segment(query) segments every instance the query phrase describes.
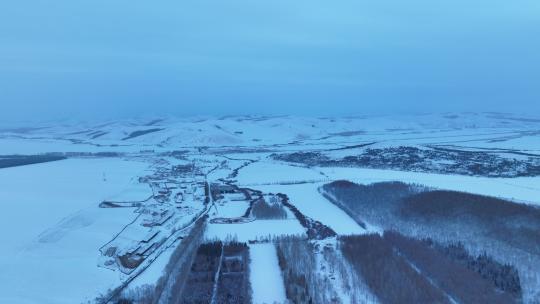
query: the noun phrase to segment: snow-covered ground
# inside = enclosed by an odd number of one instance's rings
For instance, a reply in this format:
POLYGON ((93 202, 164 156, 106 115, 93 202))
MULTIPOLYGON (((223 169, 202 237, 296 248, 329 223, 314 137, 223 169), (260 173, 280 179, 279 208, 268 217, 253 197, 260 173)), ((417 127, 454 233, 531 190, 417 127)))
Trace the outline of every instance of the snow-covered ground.
POLYGON ((253 304, 263 304, 284 303, 286 302, 286 298, 283 280, 279 267, 276 250, 274 245, 270 243, 265 243, 261 244, 250 244, 250 278, 253 295, 253 304))
POLYGON ((216 212, 213 206, 210 213, 216 217, 230 218, 239 217, 243 215, 248 207, 249 207, 249 203, 246 201, 227 201, 222 204, 218 203, 214 206, 217 210, 216 212))
POLYGON ((93 298, 119 283, 119 274, 97 267, 98 249, 135 216, 131 208, 107 209, 97 208, 100 202, 134 183, 134 178, 147 168, 146 163, 117 159, 72 159, 61 161, 4 169, 0 170, 0 202, 3 212, 0 213, 0 240, 2 247, 0 254, 0 303, 79 303, 93 298))

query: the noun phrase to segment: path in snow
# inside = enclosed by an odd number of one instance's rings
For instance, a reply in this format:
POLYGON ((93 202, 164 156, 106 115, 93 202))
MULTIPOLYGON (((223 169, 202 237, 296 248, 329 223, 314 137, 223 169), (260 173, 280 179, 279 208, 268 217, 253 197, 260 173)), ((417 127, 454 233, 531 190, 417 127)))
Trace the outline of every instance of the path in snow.
POLYGON ((273 244, 270 243, 266 244, 250 244, 250 257, 251 261, 250 268, 250 279, 253 292, 253 304, 274 303, 284 303, 286 298, 283 280, 278 262, 276 250, 273 244))

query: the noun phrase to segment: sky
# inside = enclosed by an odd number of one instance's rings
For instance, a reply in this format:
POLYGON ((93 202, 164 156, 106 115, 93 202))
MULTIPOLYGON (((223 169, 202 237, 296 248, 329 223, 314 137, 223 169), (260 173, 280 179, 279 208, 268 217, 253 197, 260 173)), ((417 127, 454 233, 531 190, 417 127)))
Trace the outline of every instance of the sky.
POLYGON ((540 114, 540 0, 445 0, 388 0, 378 1, 356 0, 296 0, 248 1, 171 0, 153 1, 131 0, 17 0, 0 2, 0 119, 4 121, 67 118, 108 118, 153 115, 224 115, 239 114, 346 115, 464 111, 494 111, 540 114))

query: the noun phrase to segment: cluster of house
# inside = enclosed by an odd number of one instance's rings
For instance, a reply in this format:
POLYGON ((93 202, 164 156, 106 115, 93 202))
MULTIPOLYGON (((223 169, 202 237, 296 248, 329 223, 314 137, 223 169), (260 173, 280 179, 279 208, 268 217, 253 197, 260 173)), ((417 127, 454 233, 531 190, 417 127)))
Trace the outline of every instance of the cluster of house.
MULTIPOLYGON (((226 182, 207 184, 205 176, 198 173, 193 164, 173 166, 172 167, 163 162, 162 167, 158 167, 154 174, 140 178, 139 182, 150 185, 152 192, 152 196, 146 200, 128 205, 117 202, 107 202, 103 207, 121 207, 126 206, 137 207, 138 218, 130 224, 117 236, 111 242, 100 249, 102 254, 102 265, 112 269, 118 269, 124 273, 128 274, 135 270, 150 255, 162 245, 173 232, 177 231, 179 223, 186 222, 184 216, 194 216, 204 209, 204 204, 208 203, 211 197, 216 201, 226 202, 239 201, 251 201, 251 193, 245 189, 241 189, 226 182)), ((253 220, 248 216, 244 215, 233 219, 221 219, 224 223, 228 220, 237 222, 253 220)))

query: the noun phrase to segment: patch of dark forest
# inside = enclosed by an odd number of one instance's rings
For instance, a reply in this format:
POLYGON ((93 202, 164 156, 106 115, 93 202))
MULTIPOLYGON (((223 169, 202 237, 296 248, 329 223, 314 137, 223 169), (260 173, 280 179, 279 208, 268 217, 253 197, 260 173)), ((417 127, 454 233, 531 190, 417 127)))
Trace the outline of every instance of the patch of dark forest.
POLYGON ((379 148, 381 149, 368 148, 356 155, 351 155, 338 159, 334 159, 320 152, 299 152, 280 154, 272 154, 271 157, 276 160, 298 163, 310 166, 337 167, 357 167, 379 169, 387 169, 446 174, 455 174, 475 176, 502 177, 540 176, 540 157, 529 156, 525 159, 519 159, 502 157, 496 153, 490 153, 482 151, 471 151, 451 149, 433 148, 422 149, 415 147, 400 146, 402 147, 379 148))
POLYGON ((295 216, 302 226, 306 229, 306 233, 309 239, 324 239, 329 237, 333 237, 337 235, 335 231, 326 225, 307 216, 306 216, 301 212, 295 206, 289 202, 289 199, 287 195, 280 193, 276 195, 281 198, 282 204, 290 210, 295 216))
POLYGON ((250 303, 251 301, 248 263, 249 265, 249 247, 244 243, 229 243, 214 242, 202 244, 198 249, 193 263, 187 279, 186 285, 178 303, 213 303, 250 303))
POLYGON ((283 239, 276 243, 276 249, 279 265, 283 278, 286 296, 291 303, 330 303, 336 301, 323 301, 326 293, 320 292, 323 288, 317 284, 316 263, 314 252, 314 244, 303 239, 293 237, 289 237, 283 239))
POLYGON ((108 132, 102 131, 94 131, 96 132, 92 132, 87 135, 90 136, 91 139, 96 139, 105 135, 109 133, 108 132))
POLYGON ((151 133, 152 133, 164 130, 164 128, 151 128, 153 129, 141 130, 135 131, 130 133, 127 137, 121 139, 123 140, 127 140, 141 136, 151 133))
POLYGON ((217 241, 198 245, 201 234, 204 229, 197 229, 195 240, 191 235, 176 248, 163 274, 155 286, 148 285, 126 292, 118 299, 113 302, 119 304, 150 303, 215 303, 236 304, 251 303, 251 287, 249 279, 249 247, 244 243, 233 242, 225 243, 217 241))
POLYGON ((343 257, 352 273, 363 281, 366 287, 356 284, 342 286, 350 293, 365 288, 370 291, 355 300, 366 299, 385 304, 391 303, 521 303, 521 285, 518 271, 512 266, 500 263, 485 254, 477 256, 471 255, 460 243, 444 245, 431 239, 417 239, 392 231, 387 231, 381 235, 377 234, 342 236, 338 237, 336 249, 331 245, 323 245, 298 237, 288 237, 278 240, 276 244, 279 265, 283 275, 286 296, 291 303, 340 303, 339 297, 330 287, 334 275, 339 275, 342 282, 348 282, 348 271, 339 270, 336 257, 343 257), (316 256, 317 251, 323 255, 325 260, 331 262, 328 275, 320 273, 321 269, 316 256), (370 292, 375 297, 371 299, 370 292))
POLYGON ((5 155, 0 157, 0 169, 3 168, 15 167, 20 166, 36 164, 42 163, 62 160, 67 159, 67 157, 58 155, 5 155))
MULTIPOLYGON (((388 231, 399 231, 408 237, 420 239, 430 238, 433 243, 447 244, 447 249, 441 250, 441 245, 430 245, 434 250, 452 252, 447 257, 455 260, 464 259, 459 264, 491 280, 498 290, 508 293, 517 299, 523 294, 529 300, 538 296, 540 273, 540 208, 491 197, 453 191, 436 190, 417 185, 394 182, 379 183, 368 185, 361 185, 346 181, 337 181, 321 187, 321 192, 332 202, 341 208, 359 223, 367 222, 388 231), (465 257, 466 249, 476 252, 475 262, 465 257)), ((418 268, 427 260, 409 256, 409 260, 418 268)), ((385 239, 389 238, 394 242, 401 240, 385 234, 385 239)), ((402 252, 408 253, 409 247, 400 247, 402 252)), ((425 246, 425 242, 418 241, 418 245, 425 246)))
POLYGON ((484 259, 472 257, 464 250, 457 255, 451 255, 451 251, 430 241, 426 241, 409 238, 395 232, 386 232, 381 236, 376 234, 340 237, 341 249, 344 256, 352 266, 355 272, 362 276, 370 289, 382 303, 514 303, 520 300, 521 293, 519 278, 515 269, 506 265, 502 265, 490 259, 484 259), (466 267, 470 264, 479 266, 479 271, 473 267, 466 267), (491 270, 495 273, 482 276, 482 274, 491 270))
MULTIPOLYGON (((252 202, 252 204, 250 204, 250 208, 246 211, 246 214, 251 215, 257 219, 263 219, 261 220, 272 219, 287 219, 287 213, 282 204, 278 201, 271 201, 269 202, 264 199, 264 197, 260 197, 252 202)), ((271 196, 272 199, 278 200, 277 196, 271 196)))

